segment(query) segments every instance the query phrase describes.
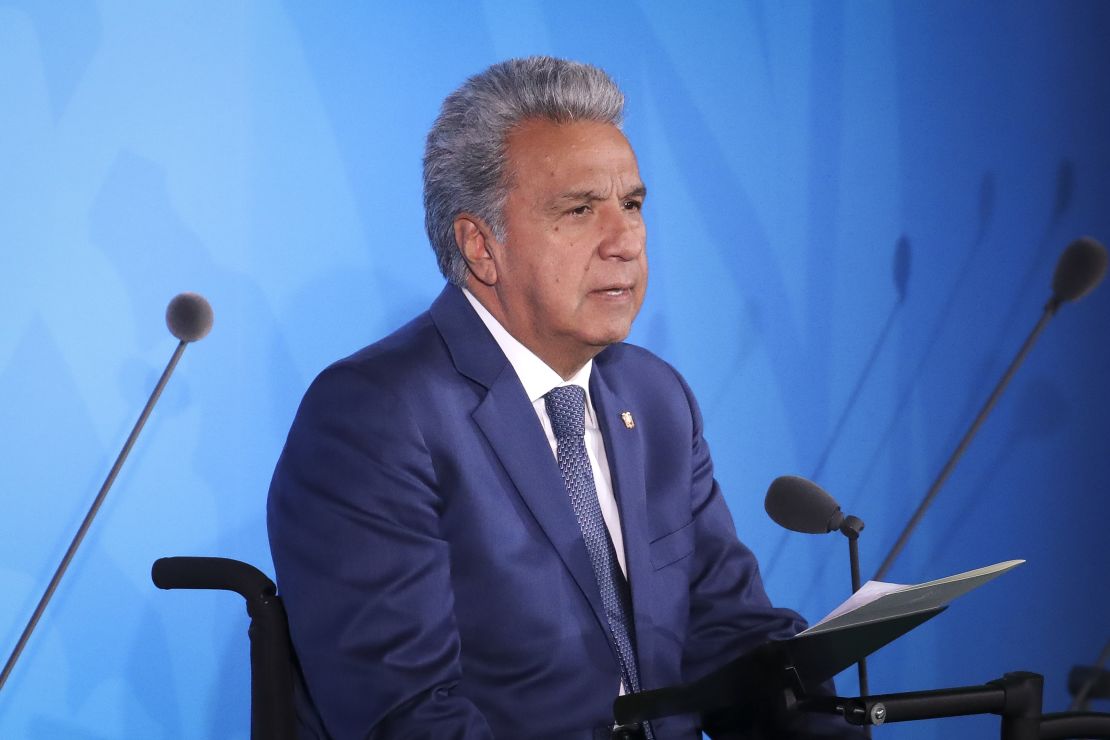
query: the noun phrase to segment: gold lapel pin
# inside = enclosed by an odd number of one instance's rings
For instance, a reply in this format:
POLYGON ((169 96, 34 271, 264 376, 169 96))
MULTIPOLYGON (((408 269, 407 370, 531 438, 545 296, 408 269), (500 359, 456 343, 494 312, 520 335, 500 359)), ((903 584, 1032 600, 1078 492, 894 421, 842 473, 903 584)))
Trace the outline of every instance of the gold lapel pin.
POLYGON ((635 429, 635 422, 632 415, 631 411, 623 411, 620 415, 622 420, 624 424, 627 429, 635 429))

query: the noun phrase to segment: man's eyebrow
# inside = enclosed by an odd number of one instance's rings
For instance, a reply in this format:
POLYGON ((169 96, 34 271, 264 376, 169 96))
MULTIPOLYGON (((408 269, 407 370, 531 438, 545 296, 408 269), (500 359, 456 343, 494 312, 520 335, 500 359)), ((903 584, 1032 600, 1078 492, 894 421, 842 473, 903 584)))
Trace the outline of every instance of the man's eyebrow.
MULTIPOLYGON (((595 190, 579 190, 575 191, 569 191, 559 194, 554 200, 554 205, 560 205, 567 202, 578 202, 585 201, 590 202, 594 201, 605 200, 606 196, 595 190)), ((623 196, 622 199, 631 198, 638 198, 642 199, 646 197, 647 190, 645 185, 639 184, 623 196)))
POLYGON ((578 191, 567 191, 559 194, 555 200, 560 203, 570 201, 592 201, 603 200, 604 196, 600 193, 594 190, 580 190, 578 191))

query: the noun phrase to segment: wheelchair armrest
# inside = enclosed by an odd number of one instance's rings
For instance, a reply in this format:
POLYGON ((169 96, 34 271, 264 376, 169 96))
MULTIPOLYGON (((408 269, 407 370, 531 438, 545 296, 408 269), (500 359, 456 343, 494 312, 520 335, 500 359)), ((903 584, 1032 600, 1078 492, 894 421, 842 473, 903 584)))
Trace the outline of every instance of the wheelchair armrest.
POLYGON ((205 589, 234 591, 242 596, 249 602, 259 598, 267 599, 276 595, 276 586, 264 573, 249 564, 232 559, 216 557, 183 557, 163 557, 154 562, 151 573, 154 584, 161 589, 205 589))

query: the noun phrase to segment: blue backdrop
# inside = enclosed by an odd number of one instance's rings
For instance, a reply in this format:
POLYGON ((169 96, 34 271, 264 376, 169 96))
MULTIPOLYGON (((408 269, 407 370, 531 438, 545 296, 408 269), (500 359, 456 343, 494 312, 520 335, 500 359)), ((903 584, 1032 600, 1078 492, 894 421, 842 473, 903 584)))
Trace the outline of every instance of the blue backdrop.
MULTIPOLYGON (((766 485, 784 472, 813 476, 868 525, 861 541, 864 574, 871 574, 1041 310, 1058 252, 1080 233, 1110 239, 1110 6, 1100 2, 698 3, 494 2, 462 3, 123 3, 0 1, 0 652, 9 652, 174 346, 161 314, 175 292, 199 290, 216 308, 212 335, 190 349, 0 700, 0 737, 247 737, 249 702, 245 613, 235 595, 157 591, 148 580, 151 561, 174 553, 243 558, 272 573, 263 520, 267 483, 301 393, 321 367, 392 330, 427 305, 442 284, 422 230, 420 171, 423 138, 443 97, 469 75, 506 56, 548 53, 597 63, 613 73, 628 94, 627 130, 652 193, 647 209, 652 286, 633 336, 685 373, 702 403, 717 470, 742 537, 760 554, 771 596, 816 620, 848 594, 843 538, 785 534, 761 510, 766 485)), ((1069 666, 1092 661, 1110 634, 1106 534, 1110 513, 1110 289, 1104 288, 1058 315, 889 577, 912 583, 1019 556, 1029 562, 874 657, 871 689, 882 692, 979 683, 1019 668, 1046 674, 1046 709, 1062 710, 1069 666)), ((978 718, 883 728, 889 738, 990 737, 998 720, 978 718)))

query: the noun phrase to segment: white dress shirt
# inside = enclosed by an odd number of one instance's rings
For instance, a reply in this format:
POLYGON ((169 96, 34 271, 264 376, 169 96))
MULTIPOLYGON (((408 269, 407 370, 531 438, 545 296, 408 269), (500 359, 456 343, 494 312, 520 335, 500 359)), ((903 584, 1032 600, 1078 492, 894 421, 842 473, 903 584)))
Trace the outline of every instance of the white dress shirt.
POLYGON ((535 411, 554 455, 557 450, 557 443, 546 409, 544 397, 552 388, 573 384, 585 389, 585 445, 591 465, 600 508, 614 547, 616 557, 623 574, 627 577, 622 531, 603 439, 599 429, 590 394, 589 381, 592 365, 592 359, 570 379, 564 381, 561 376, 510 334, 470 292, 464 289, 463 293, 490 332, 516 372, 535 411))

